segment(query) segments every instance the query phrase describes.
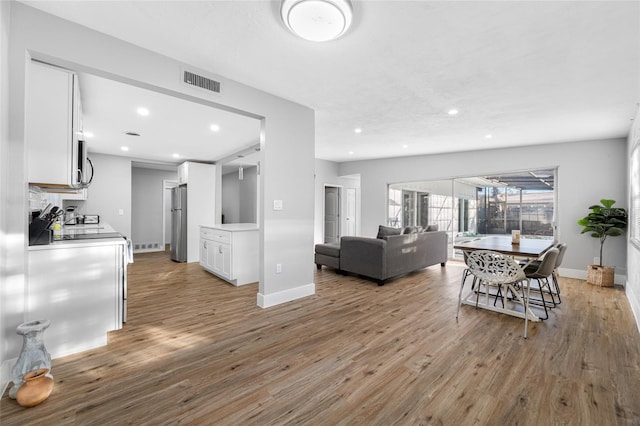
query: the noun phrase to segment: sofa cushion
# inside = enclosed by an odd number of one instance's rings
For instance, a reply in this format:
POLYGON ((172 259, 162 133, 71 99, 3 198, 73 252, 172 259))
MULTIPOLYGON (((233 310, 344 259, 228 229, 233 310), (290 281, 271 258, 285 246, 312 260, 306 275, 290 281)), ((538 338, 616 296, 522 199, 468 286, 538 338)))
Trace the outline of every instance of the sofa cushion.
POLYGON ((409 226, 405 227, 402 233, 403 234, 409 234, 422 232, 422 227, 418 226, 409 226))
POLYGON ((438 231, 439 226, 437 225, 439 224, 430 224, 429 226, 428 224, 426 228, 424 228, 424 232, 429 232, 438 231))
POLYGON ((398 228, 389 227, 381 225, 380 225, 378 230, 377 239, 382 239, 385 237, 393 235, 401 235, 402 229, 398 228))
POLYGON ((340 257, 340 245, 336 243, 330 244, 315 244, 315 253, 321 254, 332 257, 340 257))

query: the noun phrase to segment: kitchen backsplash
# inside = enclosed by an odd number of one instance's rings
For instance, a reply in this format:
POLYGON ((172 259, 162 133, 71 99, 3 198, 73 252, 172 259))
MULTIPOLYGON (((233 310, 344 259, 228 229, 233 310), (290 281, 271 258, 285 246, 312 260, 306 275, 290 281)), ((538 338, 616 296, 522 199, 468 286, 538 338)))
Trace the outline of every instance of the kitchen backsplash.
POLYGON ((62 202, 60 194, 43 192, 37 187, 33 186, 29 186, 29 208, 30 212, 40 210, 42 210, 50 203, 57 206, 62 207, 62 202))

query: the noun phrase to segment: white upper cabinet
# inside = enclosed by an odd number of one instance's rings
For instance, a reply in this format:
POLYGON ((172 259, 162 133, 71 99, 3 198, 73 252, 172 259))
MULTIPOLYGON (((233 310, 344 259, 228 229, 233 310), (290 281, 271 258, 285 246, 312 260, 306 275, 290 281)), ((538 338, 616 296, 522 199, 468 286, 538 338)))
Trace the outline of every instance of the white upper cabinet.
POLYGON ((178 166, 178 184, 187 184, 188 180, 188 178, 189 162, 184 162, 178 166))
POLYGON ((83 175, 86 154, 79 146, 78 138, 82 131, 79 89, 77 74, 67 70, 31 61, 27 69, 25 135, 28 157, 28 182, 42 187, 53 188, 78 188, 85 179, 83 175))

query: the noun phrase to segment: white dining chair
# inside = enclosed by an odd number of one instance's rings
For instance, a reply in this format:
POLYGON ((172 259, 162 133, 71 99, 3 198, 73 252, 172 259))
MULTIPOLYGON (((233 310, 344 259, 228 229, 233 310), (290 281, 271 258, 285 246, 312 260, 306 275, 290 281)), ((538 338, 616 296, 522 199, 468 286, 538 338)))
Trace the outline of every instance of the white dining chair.
POLYGON ((514 301, 518 301, 523 305, 525 325, 523 337, 527 339, 530 281, 518 264, 513 258, 497 252, 486 250, 477 250, 470 253, 466 261, 468 266, 464 273, 460 288, 456 315, 456 319, 458 319, 461 304, 462 304, 462 295, 465 282, 468 275, 474 275, 474 281, 477 281, 476 293, 476 305, 477 305, 481 287, 484 286, 484 294, 487 306, 490 293, 490 287, 498 288, 495 297, 505 297, 511 292, 514 301), (519 289, 523 292, 520 296, 518 289, 514 286, 520 282, 519 289))

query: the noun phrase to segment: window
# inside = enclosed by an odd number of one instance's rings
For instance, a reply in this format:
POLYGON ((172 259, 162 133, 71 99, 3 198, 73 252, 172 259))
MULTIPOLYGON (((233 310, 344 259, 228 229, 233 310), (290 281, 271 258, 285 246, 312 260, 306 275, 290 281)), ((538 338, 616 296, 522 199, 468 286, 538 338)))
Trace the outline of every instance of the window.
POLYGON ((529 171, 433 181, 404 183, 389 185, 388 225, 396 227, 438 225, 438 229, 451 232, 450 243, 458 239, 491 234, 511 234, 511 230, 521 230, 523 237, 554 237, 555 170, 534 170, 529 171))

